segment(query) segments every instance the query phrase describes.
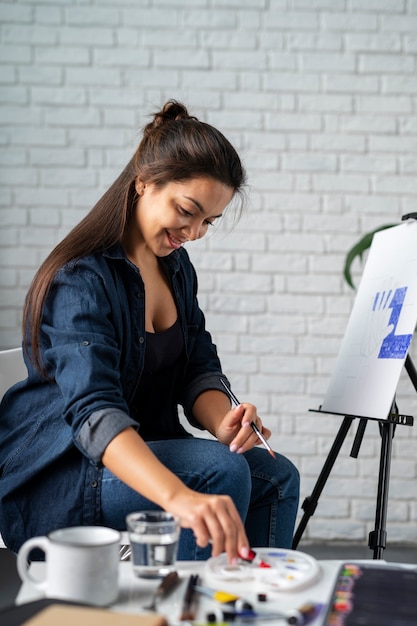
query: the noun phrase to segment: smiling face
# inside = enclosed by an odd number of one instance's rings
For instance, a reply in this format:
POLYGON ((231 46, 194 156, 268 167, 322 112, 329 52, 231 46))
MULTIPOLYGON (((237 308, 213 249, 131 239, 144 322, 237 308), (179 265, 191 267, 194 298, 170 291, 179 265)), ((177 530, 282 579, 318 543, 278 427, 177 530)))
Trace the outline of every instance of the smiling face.
POLYGON ((139 196, 134 217, 131 223, 125 244, 128 252, 133 257, 139 255, 143 252, 151 252, 158 257, 167 256, 188 241, 196 240, 204 236, 213 223, 222 215, 223 211, 232 198, 234 190, 220 182, 208 177, 202 177, 179 182, 170 182, 161 188, 157 187, 153 183, 143 184, 138 178, 135 186, 139 196))

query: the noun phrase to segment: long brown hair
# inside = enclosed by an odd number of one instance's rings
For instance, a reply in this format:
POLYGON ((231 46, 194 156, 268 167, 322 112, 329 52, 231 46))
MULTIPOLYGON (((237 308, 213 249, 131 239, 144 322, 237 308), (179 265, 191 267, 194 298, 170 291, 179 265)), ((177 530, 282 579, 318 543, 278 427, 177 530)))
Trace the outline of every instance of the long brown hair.
POLYGON ((55 274, 67 262, 97 251, 104 251, 122 240, 130 221, 136 201, 135 181, 138 175, 143 183, 151 183, 161 187, 170 182, 188 180, 192 178, 207 176, 225 184, 234 190, 234 195, 241 194, 245 183, 245 173, 237 152, 220 131, 190 115, 184 105, 171 99, 153 116, 153 120, 144 127, 142 139, 133 157, 115 181, 81 222, 52 250, 35 275, 26 297, 23 315, 23 326, 24 346, 27 353, 30 342, 33 362, 39 373, 44 374, 40 348, 40 331, 43 307, 55 274))

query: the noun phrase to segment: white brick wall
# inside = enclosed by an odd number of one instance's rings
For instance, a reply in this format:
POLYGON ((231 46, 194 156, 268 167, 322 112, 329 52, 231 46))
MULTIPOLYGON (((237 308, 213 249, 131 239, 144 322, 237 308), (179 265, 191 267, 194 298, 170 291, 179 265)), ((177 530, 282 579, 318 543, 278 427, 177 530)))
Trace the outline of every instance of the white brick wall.
MULTIPOLYGON (((19 344, 22 303, 33 273, 47 253, 96 201, 130 157, 148 115, 169 98, 183 99, 198 116, 220 127, 239 149, 249 172, 251 201, 247 214, 232 233, 219 232, 189 248, 200 275, 200 299, 237 395, 257 403, 265 421, 273 431, 272 445, 295 461, 302 475, 302 499, 310 494, 342 420, 310 413, 323 399, 355 295, 341 278, 345 252, 364 232, 417 210, 417 0, 83 0, 3 0, 0 7, 0 220, 0 348, 19 344)), ((356 429, 355 422, 304 536, 315 540, 350 539, 366 542, 374 521, 380 439, 376 424, 369 423, 357 461, 348 456, 356 429)), ((417 428, 397 427, 394 441, 388 517, 388 541, 417 541, 417 428)), ((398 387, 400 411, 417 415, 417 395, 405 374, 398 387)))

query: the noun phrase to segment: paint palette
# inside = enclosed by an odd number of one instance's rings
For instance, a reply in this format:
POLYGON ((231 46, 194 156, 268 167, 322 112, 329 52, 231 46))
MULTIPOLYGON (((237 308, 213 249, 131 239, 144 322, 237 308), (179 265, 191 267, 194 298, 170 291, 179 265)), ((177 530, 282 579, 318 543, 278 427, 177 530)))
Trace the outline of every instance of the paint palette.
POLYGON ((237 564, 229 564, 225 553, 209 559, 206 563, 206 575, 217 580, 244 581, 254 580, 261 583, 263 587, 276 591, 296 591, 312 584, 320 577, 321 571, 317 560, 305 553, 291 550, 272 548, 257 548, 256 557, 251 563, 240 559, 237 564))

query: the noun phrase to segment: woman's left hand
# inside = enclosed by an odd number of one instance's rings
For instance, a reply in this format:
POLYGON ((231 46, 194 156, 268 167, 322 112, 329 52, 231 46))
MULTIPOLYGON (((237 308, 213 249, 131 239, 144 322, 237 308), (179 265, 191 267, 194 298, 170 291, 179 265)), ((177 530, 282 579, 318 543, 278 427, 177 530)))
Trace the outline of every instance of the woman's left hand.
POLYGON ((271 431, 263 425, 261 420, 257 415, 256 407, 248 403, 243 403, 238 406, 228 411, 216 429, 216 436, 218 440, 227 445, 232 452, 242 453, 248 451, 256 445, 262 443, 252 428, 251 423, 253 421, 266 440, 271 436, 271 431))

